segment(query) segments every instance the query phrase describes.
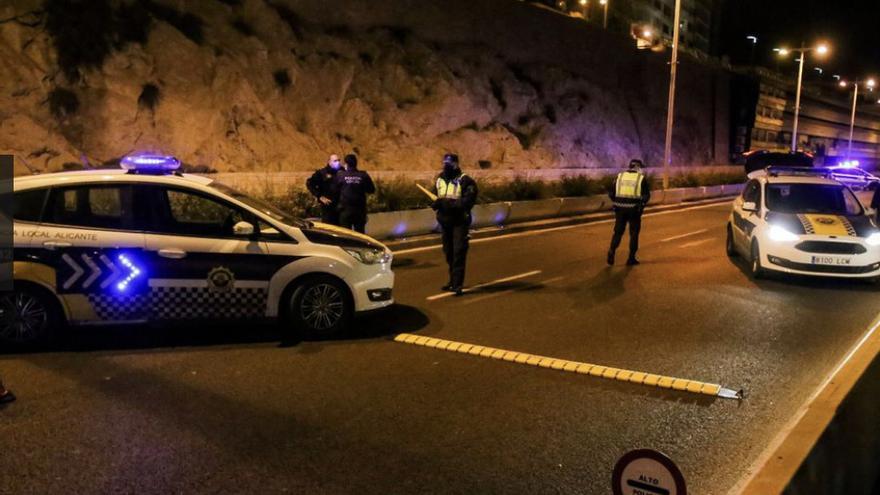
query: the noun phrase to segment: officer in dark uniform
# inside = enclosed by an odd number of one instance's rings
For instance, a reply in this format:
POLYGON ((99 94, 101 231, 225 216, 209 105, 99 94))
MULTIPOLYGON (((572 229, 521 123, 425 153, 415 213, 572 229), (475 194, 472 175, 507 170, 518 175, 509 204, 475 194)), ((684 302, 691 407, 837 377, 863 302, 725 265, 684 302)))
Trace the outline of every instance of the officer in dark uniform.
POLYGON ((330 157, 326 166, 318 170, 307 180, 306 185, 310 193, 319 201, 321 210, 321 222, 330 224, 338 225, 339 221, 338 198, 335 189, 335 178, 338 172, 341 168, 341 163, 337 154, 330 155, 330 157))
POLYGON ((353 153, 344 157, 346 169, 337 173, 334 181, 339 200, 339 226, 364 233, 367 220, 367 195, 375 193, 375 186, 370 176, 365 172, 358 170, 358 159, 353 153))
POLYGON ((462 295, 465 274, 466 260, 469 243, 469 227, 472 220, 471 211, 476 202, 478 193, 476 182, 460 170, 458 155, 446 154, 443 159, 443 169, 435 182, 434 192, 438 196, 431 207, 437 211, 437 220, 442 229, 442 240, 444 252, 449 269, 449 281, 441 290, 454 292, 458 296, 462 295))
POLYGON ((0 404, 4 404, 12 402, 16 399, 15 395, 3 385, 2 379, 0 379, 0 404))
POLYGON ((628 169, 618 175, 609 193, 615 214, 615 223, 610 248, 607 255, 607 263, 613 266, 615 258, 615 252, 621 242, 625 230, 628 223, 630 239, 627 265, 633 266, 640 264, 636 257, 643 210, 650 200, 650 185, 646 175, 642 172, 643 164, 641 160, 634 159, 629 162, 628 169))

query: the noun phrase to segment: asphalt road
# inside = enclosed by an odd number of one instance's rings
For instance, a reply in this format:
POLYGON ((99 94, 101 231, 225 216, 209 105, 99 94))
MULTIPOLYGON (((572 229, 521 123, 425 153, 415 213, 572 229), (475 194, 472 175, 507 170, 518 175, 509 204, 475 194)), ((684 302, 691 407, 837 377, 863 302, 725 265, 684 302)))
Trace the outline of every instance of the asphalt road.
POLYGON ((197 492, 226 493, 610 493, 611 469, 621 454, 638 447, 664 451, 681 466, 692 494, 726 493, 743 475, 780 429, 864 332, 880 311, 879 289, 866 283, 795 278, 751 281, 743 262, 733 262, 724 255, 723 228, 728 206, 719 205, 645 217, 640 267, 605 266, 604 259, 611 227, 607 222, 473 243, 467 281, 473 285, 531 272, 537 273, 475 290, 461 298, 430 299, 445 281, 445 266, 437 248, 397 254, 396 308, 358 321, 356 333, 335 341, 281 345, 273 328, 201 326, 79 329, 61 348, 50 352, 0 356, 0 373, 20 399, 0 412, 0 493, 197 492), (537 354, 711 382, 746 391, 745 401, 717 399, 396 343, 390 339, 400 331, 537 354))

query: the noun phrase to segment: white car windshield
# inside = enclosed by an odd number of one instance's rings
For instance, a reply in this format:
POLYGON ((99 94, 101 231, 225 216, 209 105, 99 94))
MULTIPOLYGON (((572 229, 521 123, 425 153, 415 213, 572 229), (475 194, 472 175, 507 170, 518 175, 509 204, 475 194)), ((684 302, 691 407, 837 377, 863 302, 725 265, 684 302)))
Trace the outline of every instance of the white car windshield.
POLYGON ((300 228, 308 227, 309 222, 289 214, 266 202, 250 196, 224 184, 215 181, 210 184, 211 187, 227 195, 232 197, 248 206, 257 210, 273 219, 282 223, 300 228))
POLYGON ((766 188, 766 203, 769 210, 774 212, 795 214, 802 213, 815 213, 841 215, 859 215, 863 213, 862 207, 852 192, 845 186, 826 184, 792 183, 768 184, 766 188))

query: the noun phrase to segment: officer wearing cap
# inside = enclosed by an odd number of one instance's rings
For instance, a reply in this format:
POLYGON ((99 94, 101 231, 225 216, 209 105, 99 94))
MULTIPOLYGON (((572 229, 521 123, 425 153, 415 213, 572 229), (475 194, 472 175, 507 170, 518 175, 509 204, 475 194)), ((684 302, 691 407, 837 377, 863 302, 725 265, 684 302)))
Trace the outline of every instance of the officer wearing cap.
POLYGON ((476 182, 461 171, 458 155, 449 153, 443 156, 443 169, 435 180, 434 191, 437 197, 431 207, 437 212, 437 221, 441 227, 443 248, 449 270, 449 281, 441 290, 454 292, 458 296, 462 295, 465 274, 466 258, 469 245, 469 227, 472 220, 471 211, 476 202, 478 193, 476 182))
POLYGON ((337 154, 331 154, 325 167, 315 171, 313 175, 307 180, 306 185, 309 192, 317 199, 320 204, 322 222, 335 225, 339 224, 338 198, 335 189, 335 176, 341 168, 341 163, 337 154))
POLYGON ((645 206, 650 201, 650 184, 642 170, 643 164, 641 160, 632 159, 627 169, 618 175, 609 193, 615 214, 615 223, 610 248, 607 255, 607 263, 613 266, 615 258, 615 252, 620 244, 627 225, 629 225, 629 233, 630 239, 627 265, 633 266, 639 264, 636 254, 638 249, 638 242, 641 224, 641 217, 645 206))
POLYGON ((367 220, 367 195, 375 193, 375 186, 368 173, 358 170, 358 159, 353 153, 345 156, 344 161, 347 169, 337 173, 334 182, 339 199, 339 223, 341 227, 364 233, 367 220))

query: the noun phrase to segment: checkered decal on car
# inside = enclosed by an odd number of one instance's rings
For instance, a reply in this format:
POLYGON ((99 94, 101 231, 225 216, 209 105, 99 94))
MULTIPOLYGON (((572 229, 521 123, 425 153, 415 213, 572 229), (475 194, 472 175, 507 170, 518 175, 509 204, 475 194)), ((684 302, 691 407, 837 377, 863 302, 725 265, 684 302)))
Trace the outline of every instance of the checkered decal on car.
POLYGON ((257 318, 265 316, 268 291, 263 288, 240 288, 225 292, 215 292, 202 287, 151 287, 149 294, 134 296, 122 296, 103 294, 89 294, 88 298, 97 315, 101 320, 112 321, 127 321, 148 319, 161 320, 171 320, 213 318, 232 319, 257 318))
POLYGON ((126 296, 105 294, 88 294, 88 299, 99 319, 109 321, 126 321, 143 320, 148 318, 149 299, 147 295, 126 296))

